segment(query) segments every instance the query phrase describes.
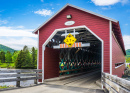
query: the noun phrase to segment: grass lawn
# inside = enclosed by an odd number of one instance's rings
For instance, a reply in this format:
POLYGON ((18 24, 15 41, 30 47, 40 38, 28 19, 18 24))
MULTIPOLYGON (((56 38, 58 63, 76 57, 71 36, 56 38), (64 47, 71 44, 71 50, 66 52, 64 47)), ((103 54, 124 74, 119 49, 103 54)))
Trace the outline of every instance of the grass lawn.
POLYGON ((0 63, 0 67, 3 68, 14 68, 15 66, 15 64, 13 63, 0 63))
POLYGON ((8 88, 5 84, 5 86, 0 86, 0 89, 9 88, 9 86, 8 88))

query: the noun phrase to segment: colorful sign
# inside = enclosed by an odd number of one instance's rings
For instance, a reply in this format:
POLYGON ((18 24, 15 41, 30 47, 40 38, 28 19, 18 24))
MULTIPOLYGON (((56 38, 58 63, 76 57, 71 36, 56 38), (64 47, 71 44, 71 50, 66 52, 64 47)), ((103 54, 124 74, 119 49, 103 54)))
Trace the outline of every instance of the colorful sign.
POLYGON ((72 35, 69 33, 68 35, 64 40, 65 43, 70 47, 75 43, 77 39, 72 35))

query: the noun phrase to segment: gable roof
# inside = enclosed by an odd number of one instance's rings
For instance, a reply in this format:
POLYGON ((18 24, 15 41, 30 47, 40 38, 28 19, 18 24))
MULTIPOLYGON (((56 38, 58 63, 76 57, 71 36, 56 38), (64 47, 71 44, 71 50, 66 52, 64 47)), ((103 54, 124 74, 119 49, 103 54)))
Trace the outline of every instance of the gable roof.
POLYGON ((43 26, 47 23, 57 15, 64 9, 69 6, 75 8, 79 10, 82 10, 83 11, 97 16, 103 18, 117 23, 118 21, 114 19, 101 15, 88 10, 81 8, 78 7, 70 4, 67 4, 62 8, 49 19, 42 24, 36 29, 32 32, 35 33, 43 26))

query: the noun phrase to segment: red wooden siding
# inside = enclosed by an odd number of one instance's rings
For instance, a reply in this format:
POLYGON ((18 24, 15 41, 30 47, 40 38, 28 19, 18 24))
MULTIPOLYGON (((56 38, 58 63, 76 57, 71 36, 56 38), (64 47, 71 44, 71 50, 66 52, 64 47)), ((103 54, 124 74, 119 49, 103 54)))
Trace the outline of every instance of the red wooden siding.
POLYGON ((53 78, 54 77, 58 77, 59 75, 59 60, 60 62, 59 57, 59 50, 58 50, 51 48, 47 48, 46 46, 44 53, 44 79, 53 78))
POLYGON ((39 30, 39 68, 42 68, 42 46, 47 39, 52 33, 55 29, 70 27, 74 26, 78 26, 85 25, 92 31, 101 38, 104 42, 104 72, 108 72, 109 74, 109 71, 110 65, 108 65, 110 61, 110 53, 109 49, 110 51, 109 42, 110 44, 109 37, 109 21, 105 19, 99 17, 85 12, 71 7, 69 6, 62 11, 55 17, 45 25, 39 30), (71 20, 75 21, 75 24, 71 26, 65 26, 64 23, 69 20, 71 20), (66 15, 70 14, 72 15, 72 19, 68 19, 67 20, 66 15))
POLYGON ((124 62, 125 62, 125 56, 121 49, 117 43, 113 35, 112 36, 112 74, 114 75, 118 75, 116 76, 121 77, 123 72, 125 68, 125 64, 118 68, 115 68, 115 63, 124 62))

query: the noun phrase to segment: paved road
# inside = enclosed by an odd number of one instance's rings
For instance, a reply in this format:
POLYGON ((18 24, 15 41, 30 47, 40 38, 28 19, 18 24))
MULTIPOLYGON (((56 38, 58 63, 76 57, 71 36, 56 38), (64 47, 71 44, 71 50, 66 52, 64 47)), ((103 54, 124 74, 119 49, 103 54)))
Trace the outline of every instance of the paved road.
POLYGON ((1 93, 104 93, 103 90, 95 89, 97 90, 93 89, 83 88, 75 87, 60 85, 51 85, 41 84, 43 85, 34 86, 34 87, 20 88, 11 90, 1 91, 0 92, 1 93))
POLYGON ((0 92, 3 93, 104 93, 103 90, 99 89, 101 88, 95 84, 95 81, 99 79, 100 77, 101 76, 99 71, 95 72, 89 74, 86 74, 71 78, 59 81, 51 82, 46 82, 43 84, 31 87, 23 88, 19 88, 11 90, 1 91, 0 92))
POLYGON ((95 71, 95 72, 82 75, 71 78, 70 78, 63 80, 58 81, 44 82, 47 84, 61 85, 70 86, 76 87, 87 88, 96 89, 100 89, 102 88, 98 86, 95 82, 101 78, 101 74, 100 73, 102 72, 98 71, 95 71))

